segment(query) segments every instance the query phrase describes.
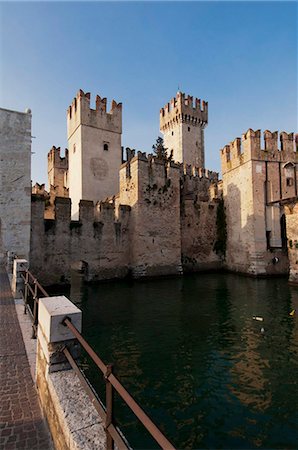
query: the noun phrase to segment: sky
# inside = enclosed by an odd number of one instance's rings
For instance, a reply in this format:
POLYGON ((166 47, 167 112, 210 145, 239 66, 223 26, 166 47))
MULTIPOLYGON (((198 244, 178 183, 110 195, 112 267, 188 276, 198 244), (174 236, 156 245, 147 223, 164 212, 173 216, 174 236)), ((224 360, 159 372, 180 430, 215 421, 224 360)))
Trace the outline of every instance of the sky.
POLYGON ((91 93, 91 106, 95 104, 96 94, 108 98, 109 105, 113 99, 123 103, 123 126, 122 145, 150 153, 159 132, 159 110, 180 90, 185 93, 209 101, 209 124, 205 131, 206 168, 220 172, 219 149, 250 128, 297 132, 297 2, 214 1, 170 2, 69 2, 0 2, 0 107, 20 111, 32 109, 32 182, 47 183, 47 153, 53 145, 64 149, 67 145, 66 110, 79 89, 91 93))

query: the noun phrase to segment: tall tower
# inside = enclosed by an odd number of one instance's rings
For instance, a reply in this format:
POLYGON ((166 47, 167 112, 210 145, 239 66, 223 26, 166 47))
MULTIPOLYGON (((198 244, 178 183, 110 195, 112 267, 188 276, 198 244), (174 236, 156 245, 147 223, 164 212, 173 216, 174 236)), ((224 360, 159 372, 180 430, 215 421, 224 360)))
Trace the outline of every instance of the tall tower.
POLYGON ((160 110, 160 130, 164 135, 164 143, 169 153, 173 150, 173 157, 174 161, 181 162, 203 168, 205 164, 204 149, 204 129, 208 122, 208 102, 202 101, 201 107, 201 100, 196 98, 194 103, 191 95, 186 97, 184 93, 178 92, 175 98, 174 98, 160 110))
POLYGON ((79 203, 81 199, 97 202, 115 194, 119 192, 119 169, 122 162, 121 145, 122 123, 122 103, 117 103, 113 100, 111 110, 107 113, 107 99, 96 96, 96 110, 90 108, 90 93, 85 93, 80 90, 67 111, 67 122, 69 157, 69 171, 68 175, 69 195, 72 201, 72 219, 78 219, 79 203))
POLYGON ((49 192, 52 186, 54 189, 55 187, 56 195, 63 197, 64 195, 64 191, 68 186, 67 176, 68 172, 68 149, 65 149, 65 156, 63 157, 60 156, 60 147, 56 148, 54 145, 50 151, 49 150, 48 157, 48 176, 49 192))

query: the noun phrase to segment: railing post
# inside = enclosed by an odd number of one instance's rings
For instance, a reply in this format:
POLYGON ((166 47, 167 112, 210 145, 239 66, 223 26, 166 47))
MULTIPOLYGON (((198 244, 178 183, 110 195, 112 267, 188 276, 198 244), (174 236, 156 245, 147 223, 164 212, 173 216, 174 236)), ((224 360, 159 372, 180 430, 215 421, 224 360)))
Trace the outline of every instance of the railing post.
POLYGON ((24 281, 20 274, 27 272, 25 271, 28 270, 28 261, 24 259, 16 259, 14 260, 13 269, 13 275, 11 283, 11 287, 14 298, 21 298, 20 290, 23 289, 24 283, 24 281))
POLYGON ((28 287, 29 277, 29 273, 27 269, 26 274, 25 283, 24 300, 24 314, 27 314, 27 308, 28 292, 28 287))
POLYGON ((36 339, 37 335, 38 317, 37 307, 38 305, 38 300, 37 296, 38 288, 36 283, 36 279, 34 279, 34 294, 33 299, 34 303, 33 316, 32 335, 32 339, 36 339))
POLYGON ((113 371, 113 365, 108 363, 106 372, 104 376, 106 381, 106 420, 105 424, 106 438, 106 444, 107 450, 113 450, 114 448, 114 441, 108 430, 109 425, 113 423, 113 398, 114 396, 113 387, 109 380, 109 376, 113 371))

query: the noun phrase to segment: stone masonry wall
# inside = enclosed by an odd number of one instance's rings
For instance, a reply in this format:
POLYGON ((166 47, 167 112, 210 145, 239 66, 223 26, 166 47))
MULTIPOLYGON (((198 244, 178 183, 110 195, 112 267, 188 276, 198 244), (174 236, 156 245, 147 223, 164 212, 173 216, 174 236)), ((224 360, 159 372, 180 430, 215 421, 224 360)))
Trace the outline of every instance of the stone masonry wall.
POLYGON ((280 200, 291 197, 297 193, 297 170, 295 166, 297 162, 297 155, 294 149, 293 134, 281 133, 281 150, 278 149, 278 134, 264 131, 264 149, 261 148, 261 137, 260 130, 254 131, 250 129, 241 138, 237 138, 221 151, 221 159, 223 175, 223 190, 227 219, 227 251, 226 264, 228 269, 255 275, 272 275, 288 273, 288 258, 282 242, 281 220, 284 208, 279 204, 280 200))
POLYGON ((127 256, 129 252, 128 227, 130 215, 130 208, 119 204, 116 218, 113 204, 99 203, 95 208, 92 201, 81 201, 79 209, 79 221, 71 221, 71 199, 57 197, 55 201, 55 220, 44 219, 45 202, 43 198, 32 195, 32 225, 31 248, 30 256, 31 260, 30 269, 41 282, 46 285, 69 281, 71 267, 80 267, 84 270, 86 279, 90 281, 100 279, 123 278, 129 271, 129 260, 127 256))
POLYGON ((139 152, 130 162, 123 164, 120 170, 120 202, 129 205, 131 209, 130 236, 131 244, 130 253, 132 273, 134 277, 178 274, 182 273, 181 260, 180 215, 180 173, 179 166, 173 163, 167 164, 151 155, 147 156, 139 152))
POLYGON ((45 219, 45 195, 32 195, 32 206, 31 270, 43 284, 53 284, 69 280, 71 268, 84 270, 86 279, 91 281, 124 277, 131 274, 134 278, 181 274, 184 271, 195 271, 206 270, 220 267, 221 261, 213 250, 216 236, 217 186, 217 174, 208 171, 161 160, 155 157, 139 153, 120 167, 120 193, 108 202, 101 202, 94 206, 92 201, 81 200, 79 208, 79 220, 71 220, 71 199, 56 197, 53 219, 45 219))
POLYGON ((290 282, 298 285, 298 236, 297 232, 298 228, 298 204, 297 199, 293 204, 289 204, 285 206, 286 218, 286 225, 288 242, 288 254, 290 266, 290 270, 289 279, 290 282))
POLYGON ((191 168, 187 167, 181 174, 181 206, 180 210, 181 226, 181 235, 182 263, 184 272, 189 272, 214 269, 219 269, 221 266, 221 257, 215 253, 214 246, 217 236, 216 224, 217 210, 219 194, 217 189, 218 177, 216 173, 203 170, 198 173, 191 173, 191 168))
POLYGON ((29 259, 30 239, 30 220, 31 196, 31 112, 23 113, 4 109, 0 109, 0 263, 4 256, 6 251, 10 251, 14 252, 21 258, 29 259))

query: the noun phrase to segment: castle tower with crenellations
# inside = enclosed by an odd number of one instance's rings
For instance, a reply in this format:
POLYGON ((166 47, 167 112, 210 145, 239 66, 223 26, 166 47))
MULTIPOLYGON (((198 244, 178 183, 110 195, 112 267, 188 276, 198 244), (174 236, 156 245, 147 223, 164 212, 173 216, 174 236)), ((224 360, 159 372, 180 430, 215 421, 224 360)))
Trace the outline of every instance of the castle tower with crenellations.
POLYGON ((283 274, 287 273, 288 267, 286 228, 283 203, 297 197, 298 191, 298 154, 295 148, 293 133, 281 132, 278 139, 278 132, 264 131, 262 140, 261 130, 248 129, 242 136, 237 138, 221 150, 221 163, 223 179, 223 193, 226 210, 227 222, 227 251, 226 264, 229 269, 254 275, 283 274))
POLYGON ((68 187, 68 149, 65 149, 65 156, 61 158, 61 151, 60 147, 56 148, 54 145, 48 153, 48 177, 49 191, 54 187, 56 196, 65 197, 65 191, 68 187))
POLYGON ((204 130, 208 122, 208 103, 197 98, 194 100, 192 96, 187 96, 183 93, 179 91, 175 97, 160 110, 160 130, 164 136, 164 143, 169 153, 173 151, 173 157, 174 161, 192 165, 197 167, 204 168, 205 164, 204 135, 204 130))
POLYGON ((72 219, 78 218, 80 200, 90 200, 96 202, 113 195, 119 191, 119 169, 122 162, 121 136, 122 132, 122 104, 112 101, 111 109, 107 113, 107 99, 96 96, 96 104, 95 109, 90 108, 90 93, 84 93, 81 89, 77 94, 67 112, 67 123, 69 154, 69 195, 72 201, 72 219))

